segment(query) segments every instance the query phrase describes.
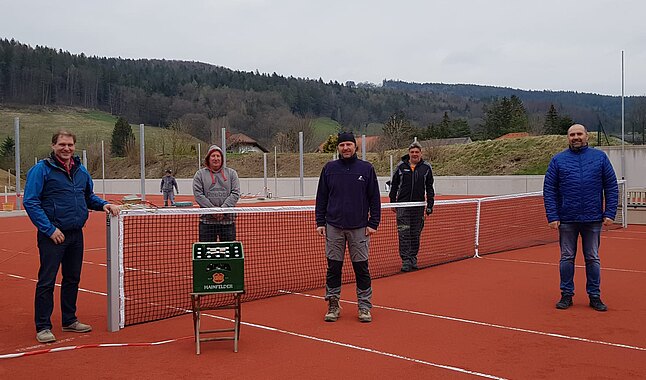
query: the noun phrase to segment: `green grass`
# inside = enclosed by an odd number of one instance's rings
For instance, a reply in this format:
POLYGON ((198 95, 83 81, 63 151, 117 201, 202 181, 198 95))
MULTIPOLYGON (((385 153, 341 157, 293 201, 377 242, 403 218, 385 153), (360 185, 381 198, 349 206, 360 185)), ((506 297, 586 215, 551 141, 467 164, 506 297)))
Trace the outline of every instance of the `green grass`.
POLYGON ((326 141, 329 135, 336 135, 341 128, 340 124, 333 120, 329 118, 317 118, 312 120, 312 127, 314 131, 314 137, 315 141, 320 142, 326 141))

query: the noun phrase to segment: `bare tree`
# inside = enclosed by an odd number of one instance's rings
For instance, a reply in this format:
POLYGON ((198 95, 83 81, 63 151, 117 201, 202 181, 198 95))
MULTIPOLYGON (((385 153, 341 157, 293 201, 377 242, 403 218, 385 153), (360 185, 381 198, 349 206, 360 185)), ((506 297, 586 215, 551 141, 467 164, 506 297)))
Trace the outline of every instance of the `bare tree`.
POLYGON ((403 112, 399 111, 390 116, 389 120, 385 124, 383 128, 384 138, 388 149, 396 149, 404 147, 408 144, 413 132, 413 128, 409 120, 405 116, 403 112))

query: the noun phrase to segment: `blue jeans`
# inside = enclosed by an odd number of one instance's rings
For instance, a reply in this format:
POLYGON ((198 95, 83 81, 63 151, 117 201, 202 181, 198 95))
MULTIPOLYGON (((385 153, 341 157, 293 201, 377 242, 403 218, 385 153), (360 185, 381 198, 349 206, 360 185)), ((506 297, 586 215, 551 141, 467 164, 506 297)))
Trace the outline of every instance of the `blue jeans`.
POLYGON ((574 295, 574 284, 575 258, 577 251, 577 246, 578 236, 581 236, 586 272, 586 290, 589 296, 596 297, 600 297, 600 262, 598 252, 600 244, 600 236, 602 228, 602 222, 591 222, 587 223, 561 223, 559 227, 559 237, 561 254, 560 263, 560 288, 563 295, 574 295))
POLYGON ((52 328, 51 317, 54 306, 54 290, 57 274, 60 266, 62 273, 61 290, 60 294, 62 317, 62 325, 67 326, 77 321, 76 312, 76 304, 80 279, 83 256, 83 234, 82 229, 63 231, 65 238, 64 243, 56 244, 47 236, 39 231, 37 236, 40 260, 40 266, 35 295, 35 323, 37 332, 52 328))

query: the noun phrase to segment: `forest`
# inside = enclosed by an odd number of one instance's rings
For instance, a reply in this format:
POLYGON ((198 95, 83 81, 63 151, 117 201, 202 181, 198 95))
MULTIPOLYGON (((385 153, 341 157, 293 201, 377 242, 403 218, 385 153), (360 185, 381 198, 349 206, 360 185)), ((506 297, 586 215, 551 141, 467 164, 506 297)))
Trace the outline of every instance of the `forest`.
MULTIPOLYGON (((553 117, 563 122, 570 120, 586 124, 592 131, 602 127, 610 133, 619 131, 621 116, 620 97, 570 92, 527 91, 485 86, 435 83, 418 84, 385 79, 381 84, 324 82, 320 79, 286 77, 272 73, 246 72, 198 62, 142 59, 138 60, 77 55, 63 50, 40 46, 33 47, 11 39, 0 39, 0 104, 33 105, 45 107, 68 106, 99 110, 125 118, 132 124, 143 124, 167 128, 174 126, 205 142, 218 141, 222 127, 232 132, 242 132, 268 146, 279 146, 282 151, 295 150, 293 135, 302 130, 306 136, 314 118, 327 117, 339 123, 343 129, 365 134, 387 134, 389 121, 396 122, 410 133, 423 138, 470 136, 473 140, 490 139, 507 132, 524 131, 537 134, 549 133, 548 118, 553 117)), ((646 103, 643 97, 626 98, 627 126, 643 132, 646 121, 646 103)), ((307 141, 308 151, 322 142, 307 141)))

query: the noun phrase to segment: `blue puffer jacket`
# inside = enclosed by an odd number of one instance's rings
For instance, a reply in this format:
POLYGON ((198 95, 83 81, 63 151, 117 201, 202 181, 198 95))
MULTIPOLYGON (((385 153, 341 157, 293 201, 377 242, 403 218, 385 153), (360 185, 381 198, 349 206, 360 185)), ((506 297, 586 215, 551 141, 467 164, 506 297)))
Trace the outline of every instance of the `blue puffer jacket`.
POLYGON ((548 222, 558 221, 565 222, 593 222, 602 221, 604 217, 615 220, 618 201, 618 191, 617 180, 612 166, 606 154, 602 151, 585 146, 578 151, 569 149, 562 151, 552 158, 545 175, 543 191, 544 201, 548 222), (604 207, 604 195, 605 197, 605 210, 604 207))
POLYGON ((348 159, 340 159, 328 162, 322 170, 317 189, 315 213, 317 227, 323 226, 327 223, 335 227, 345 229, 355 229, 368 226, 376 230, 380 222, 381 205, 379 187, 374 167, 368 162, 359 159, 355 155, 348 159))
POLYGON ((74 164, 69 175, 54 157, 49 157, 40 161, 28 171, 23 204, 32 222, 39 230, 47 236, 51 236, 57 228, 62 231, 80 229, 84 226, 88 216, 88 209, 101 211, 104 205, 108 203, 94 194, 92 180, 86 168, 82 166, 78 157, 74 157, 74 164))

